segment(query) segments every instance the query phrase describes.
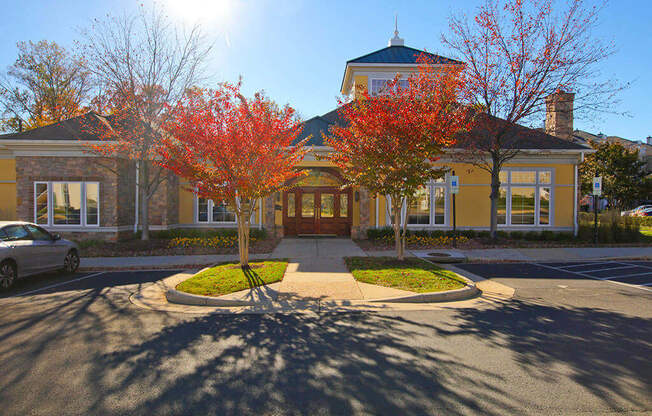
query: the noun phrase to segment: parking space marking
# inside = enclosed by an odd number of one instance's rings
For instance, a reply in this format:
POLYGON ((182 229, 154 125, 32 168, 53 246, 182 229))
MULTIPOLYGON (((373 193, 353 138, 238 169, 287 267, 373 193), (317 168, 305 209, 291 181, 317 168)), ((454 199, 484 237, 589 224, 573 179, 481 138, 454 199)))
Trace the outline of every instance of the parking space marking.
MULTIPOLYGON (((592 275, 564 268, 552 266, 540 263, 530 263, 535 265, 547 268, 560 272, 569 273, 573 273, 590 279, 602 281, 606 281, 611 283, 623 285, 629 287, 634 287, 643 290, 652 292, 652 288, 644 287, 647 286, 652 286, 652 284, 633 284, 610 280, 617 277, 622 277, 620 276, 616 276, 601 278, 592 276, 592 275)), ((652 267, 642 266, 643 267, 652 270, 652 267)), ((637 276, 642 274, 640 272, 634 275, 637 276)), ((622 262, 619 264, 627 264, 629 263, 622 262)))
POLYGON ((57 283, 30 291, 26 292, 18 293, 8 297, 20 297, 28 295, 49 289, 64 285, 91 278, 105 273, 107 272, 99 272, 92 274, 88 275, 75 279, 57 283))
MULTIPOLYGON (((615 270, 629 268, 633 268, 638 267, 640 266, 628 265, 621 265, 621 266, 609 268, 605 268, 586 270, 582 270, 583 273, 602 272, 603 271, 615 270)), ((574 272, 573 270, 569 270, 569 271, 574 272)))
POLYGON ((600 265, 608 265, 612 263, 610 262, 588 262, 586 263, 574 263, 569 265, 563 266, 547 266, 550 267, 554 267, 572 272, 574 270, 570 270, 577 267, 595 266, 600 265))

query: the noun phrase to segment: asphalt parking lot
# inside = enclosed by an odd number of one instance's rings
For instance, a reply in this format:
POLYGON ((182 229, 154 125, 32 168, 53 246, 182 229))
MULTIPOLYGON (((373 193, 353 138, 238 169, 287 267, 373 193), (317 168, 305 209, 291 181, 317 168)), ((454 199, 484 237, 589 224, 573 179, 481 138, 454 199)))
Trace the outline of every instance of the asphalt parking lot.
POLYGON ((458 265, 457 267, 487 279, 496 278, 569 279, 576 279, 581 278, 599 280, 638 288, 643 290, 652 291, 652 261, 588 261, 584 262, 552 262, 530 263, 506 263, 484 264, 473 263, 458 265))
POLYGON ((34 295, 41 295, 73 291, 98 290, 115 287, 123 286, 148 284, 170 276, 179 272, 179 270, 135 270, 133 271, 114 271, 77 273, 70 275, 59 273, 46 273, 27 277, 16 282, 15 286, 9 291, 1 294, 0 298, 29 296, 34 295))

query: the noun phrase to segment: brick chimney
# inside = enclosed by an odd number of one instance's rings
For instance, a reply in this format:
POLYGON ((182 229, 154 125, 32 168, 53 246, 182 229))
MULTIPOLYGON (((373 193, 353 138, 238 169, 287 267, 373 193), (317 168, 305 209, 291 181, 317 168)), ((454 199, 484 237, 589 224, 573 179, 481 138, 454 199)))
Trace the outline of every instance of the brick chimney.
POLYGON ((546 97, 546 112, 545 131, 549 134, 567 140, 572 140, 573 134, 573 117, 574 93, 568 93, 560 91, 546 97))

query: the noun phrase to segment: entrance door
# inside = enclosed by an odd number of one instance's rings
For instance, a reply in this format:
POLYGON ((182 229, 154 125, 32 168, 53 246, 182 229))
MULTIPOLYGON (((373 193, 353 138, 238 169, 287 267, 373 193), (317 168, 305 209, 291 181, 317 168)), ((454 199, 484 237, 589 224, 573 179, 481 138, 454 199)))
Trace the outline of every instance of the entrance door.
POLYGON ((314 234, 329 234, 343 236, 350 235, 352 203, 349 190, 343 191, 337 188, 315 187, 302 187, 286 192, 284 196, 283 217, 285 235, 314 234))

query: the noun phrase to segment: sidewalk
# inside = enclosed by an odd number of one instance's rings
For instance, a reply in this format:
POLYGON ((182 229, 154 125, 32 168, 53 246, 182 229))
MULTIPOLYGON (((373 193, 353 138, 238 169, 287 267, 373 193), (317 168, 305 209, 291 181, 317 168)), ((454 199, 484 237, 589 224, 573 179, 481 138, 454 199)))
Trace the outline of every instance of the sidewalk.
MULTIPOLYGON (((414 250, 410 252, 417 256, 424 256, 432 252, 465 255, 470 263, 475 261, 484 262, 513 261, 530 262, 553 261, 576 261, 622 259, 652 259, 652 246, 646 247, 610 247, 560 248, 483 249, 465 250, 446 249, 414 250)), ((315 273, 326 270, 325 267, 334 265, 345 272, 344 263, 334 259, 349 256, 394 256, 393 250, 365 252, 349 239, 293 239, 285 238, 272 253, 251 255, 252 260, 275 258, 305 259, 301 269, 292 270, 292 273, 315 273), (306 262, 305 258, 314 257, 318 260, 306 262)), ((209 265, 222 262, 239 260, 237 255, 189 255, 187 256, 151 256, 129 257, 93 257, 81 259, 80 268, 84 269, 141 268, 183 268, 209 265)))
MULTIPOLYGON (((509 249, 504 248, 490 249, 474 249, 470 250, 450 249, 409 250, 414 256, 422 257, 434 252, 466 256, 468 262, 495 262, 506 261, 529 262, 560 261, 587 261, 625 259, 652 259, 652 246, 646 247, 607 247, 555 248, 531 248, 509 249)), ((371 256, 393 256, 393 251, 375 251, 365 253, 371 256)))

